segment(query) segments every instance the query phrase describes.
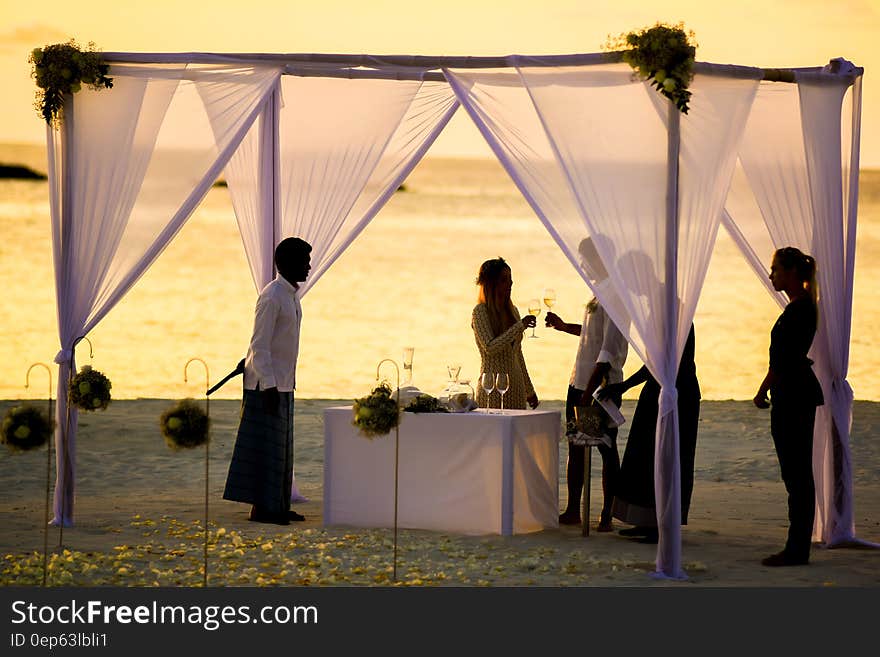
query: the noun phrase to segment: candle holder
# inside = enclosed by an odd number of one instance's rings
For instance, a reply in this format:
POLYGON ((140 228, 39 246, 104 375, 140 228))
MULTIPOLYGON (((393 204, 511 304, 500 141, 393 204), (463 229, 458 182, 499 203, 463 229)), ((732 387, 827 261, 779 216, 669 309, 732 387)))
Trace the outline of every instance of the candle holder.
MULTIPOLYGON (((204 545, 203 568, 203 587, 207 587, 208 581, 208 564, 209 518, 209 454, 210 438, 205 441, 205 483, 204 494, 205 498, 204 502, 204 545)), ((209 403, 210 377, 208 365, 203 359, 196 357, 192 357, 186 363, 184 367, 184 382, 188 383, 187 373, 187 369, 190 363, 197 361, 204 365, 206 378, 205 391, 205 413, 210 423, 210 408, 209 403)))
MULTIPOLYGON (((398 539, 398 493, 399 487, 398 483, 399 461, 399 421, 395 426, 395 445, 394 468, 394 504, 393 527, 393 581, 397 581, 398 539)), ((396 400, 398 407, 398 412, 400 405, 400 371, 396 362, 391 359, 387 358, 380 361, 377 366, 376 375, 376 380, 379 381, 379 376, 381 367, 385 362, 389 362, 394 365, 396 373, 396 400)), ((411 359, 410 361, 410 372, 411 370, 411 359)))
MULTIPOLYGON (((43 570, 42 586, 47 586, 47 565, 48 543, 49 511, 50 501, 51 477, 52 436, 47 442, 46 481, 44 512, 44 526, 43 530, 44 540, 43 560, 42 564, 43 570)), ((25 389, 29 388, 29 379, 31 371, 36 367, 42 367, 46 369, 49 378, 48 397, 48 419, 51 427, 53 422, 52 417, 52 374, 49 366, 41 362, 37 362, 32 364, 27 371, 26 376, 25 389)))

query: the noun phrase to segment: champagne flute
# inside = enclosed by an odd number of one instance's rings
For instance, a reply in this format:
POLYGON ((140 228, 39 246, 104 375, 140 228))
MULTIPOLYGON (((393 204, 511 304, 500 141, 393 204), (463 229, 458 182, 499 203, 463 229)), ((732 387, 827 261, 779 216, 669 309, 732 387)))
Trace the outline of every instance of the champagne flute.
POLYGON ((556 301, 556 293, 555 289, 551 288, 545 288, 543 295, 543 299, 544 303, 548 309, 552 309, 552 307, 556 301))
MULTIPOLYGON (((528 310, 529 314, 533 315, 537 318, 540 314, 542 309, 541 306, 541 301, 537 298, 531 298, 528 303, 528 310)), ((539 338, 535 334, 535 328, 533 325, 532 330, 531 338, 539 338)))
POLYGON ((490 397, 495 385, 495 376, 489 372, 485 372, 481 374, 481 386, 487 394, 487 406, 486 408, 487 414, 491 414, 490 405, 490 397))
POLYGON ((496 373, 495 388, 500 394, 501 398, 501 413, 503 416, 503 398, 505 393, 509 390, 510 384, 509 374, 505 373, 496 373))
POLYGON ((413 363, 414 347, 405 347, 403 350, 403 359, 404 381, 405 385, 409 385, 412 381, 413 375, 413 363))

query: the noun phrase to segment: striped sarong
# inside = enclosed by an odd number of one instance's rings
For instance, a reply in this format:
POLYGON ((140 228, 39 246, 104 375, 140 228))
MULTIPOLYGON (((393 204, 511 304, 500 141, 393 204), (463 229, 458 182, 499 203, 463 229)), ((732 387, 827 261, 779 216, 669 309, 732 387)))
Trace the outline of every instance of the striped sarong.
POLYGON ((249 503, 269 513, 287 513, 290 507, 293 467, 294 399, 292 392, 280 392, 280 401, 277 414, 268 413, 264 410, 260 391, 244 390, 240 422, 223 496, 227 500, 249 503))

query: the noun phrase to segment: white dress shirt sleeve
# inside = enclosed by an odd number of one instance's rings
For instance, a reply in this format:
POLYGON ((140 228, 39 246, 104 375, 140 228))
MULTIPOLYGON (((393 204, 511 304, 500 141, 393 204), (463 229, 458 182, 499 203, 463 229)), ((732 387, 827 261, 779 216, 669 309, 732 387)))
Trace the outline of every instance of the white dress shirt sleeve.
POLYGON ((258 380, 261 390, 277 387, 273 365, 272 352, 272 342, 275 330, 275 325, 280 309, 278 302, 272 295, 261 295, 258 299, 256 305, 254 327, 250 348, 252 355, 252 365, 258 380))

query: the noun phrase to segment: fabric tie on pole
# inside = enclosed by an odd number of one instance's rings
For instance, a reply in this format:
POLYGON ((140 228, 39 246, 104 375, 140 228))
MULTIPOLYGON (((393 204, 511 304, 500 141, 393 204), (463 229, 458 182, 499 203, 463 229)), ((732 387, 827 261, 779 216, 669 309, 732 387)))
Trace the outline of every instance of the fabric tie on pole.
POLYGON ((54 359, 54 363, 59 364, 65 363, 69 363, 72 357, 73 353, 71 349, 61 349, 56 355, 54 359))

